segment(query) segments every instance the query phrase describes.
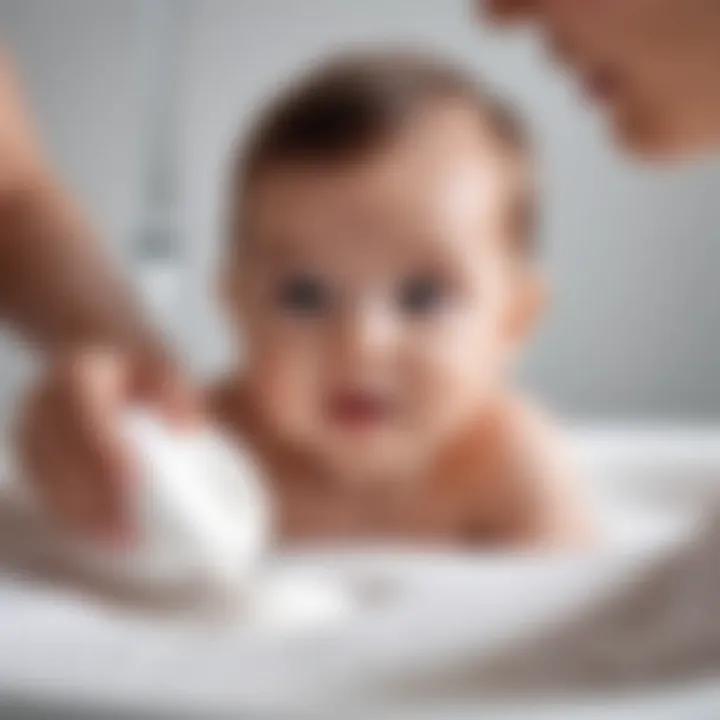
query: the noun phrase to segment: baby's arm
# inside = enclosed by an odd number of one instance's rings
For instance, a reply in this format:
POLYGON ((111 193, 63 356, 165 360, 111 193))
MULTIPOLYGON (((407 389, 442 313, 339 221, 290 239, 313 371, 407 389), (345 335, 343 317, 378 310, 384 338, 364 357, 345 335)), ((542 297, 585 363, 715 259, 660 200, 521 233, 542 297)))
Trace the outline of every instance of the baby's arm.
POLYGON ((501 472, 497 482, 506 483, 506 510, 501 533, 508 544, 520 546, 562 548, 582 547, 593 543, 594 530, 588 501, 583 496, 580 479, 572 461, 568 440, 554 422, 539 410, 522 401, 514 400, 504 408, 498 421, 498 444, 501 472))

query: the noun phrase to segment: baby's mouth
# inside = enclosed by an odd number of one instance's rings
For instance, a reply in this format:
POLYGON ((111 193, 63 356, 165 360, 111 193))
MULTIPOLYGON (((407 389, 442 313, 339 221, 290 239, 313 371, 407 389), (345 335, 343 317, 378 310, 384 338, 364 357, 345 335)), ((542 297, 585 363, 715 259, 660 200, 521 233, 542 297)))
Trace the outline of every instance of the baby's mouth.
POLYGON ((327 407, 328 415, 333 423, 347 429, 360 431, 374 428, 388 419, 392 410, 391 402, 386 396, 373 391, 357 389, 339 391, 331 394, 327 407))

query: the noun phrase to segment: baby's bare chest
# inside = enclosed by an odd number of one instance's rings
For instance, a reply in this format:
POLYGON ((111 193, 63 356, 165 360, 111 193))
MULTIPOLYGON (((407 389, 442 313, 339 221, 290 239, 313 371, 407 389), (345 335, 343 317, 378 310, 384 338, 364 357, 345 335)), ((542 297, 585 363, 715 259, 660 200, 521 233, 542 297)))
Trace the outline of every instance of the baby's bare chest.
POLYGON ((484 493, 459 490, 451 483, 406 482, 379 484, 354 484, 288 474, 272 476, 270 484, 275 498, 279 534, 286 541, 377 540, 459 544, 493 541, 507 511, 498 502, 493 488, 495 479, 490 477, 477 479, 487 487, 484 493))

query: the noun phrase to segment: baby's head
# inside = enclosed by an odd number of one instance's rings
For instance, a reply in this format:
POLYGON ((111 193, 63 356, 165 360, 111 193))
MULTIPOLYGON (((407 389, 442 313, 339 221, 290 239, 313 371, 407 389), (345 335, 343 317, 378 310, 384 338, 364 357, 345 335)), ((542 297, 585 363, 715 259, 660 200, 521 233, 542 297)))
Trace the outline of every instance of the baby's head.
POLYGON ((456 69, 425 57, 409 54, 347 56, 325 64, 280 95, 259 122, 237 166, 232 199, 233 233, 223 289, 245 347, 245 373, 263 419, 281 438, 343 470, 382 473, 421 459, 438 449, 502 392, 507 372, 538 312, 540 288, 532 269, 533 234, 529 152, 523 135, 510 113, 456 69))

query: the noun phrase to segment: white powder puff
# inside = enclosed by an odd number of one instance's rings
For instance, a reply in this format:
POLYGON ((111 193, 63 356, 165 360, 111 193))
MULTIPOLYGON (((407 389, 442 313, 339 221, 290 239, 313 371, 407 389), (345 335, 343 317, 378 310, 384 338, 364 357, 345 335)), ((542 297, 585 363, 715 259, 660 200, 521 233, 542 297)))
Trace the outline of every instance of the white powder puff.
POLYGON ((136 511, 140 529, 140 544, 127 560, 137 571, 156 577, 178 575, 184 573, 218 590, 235 589, 247 583, 268 542, 270 526, 270 507, 256 470, 245 453, 213 428, 185 433, 170 428, 147 413, 135 412, 124 419, 124 430, 140 461, 141 475, 136 511))

